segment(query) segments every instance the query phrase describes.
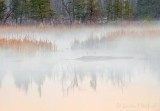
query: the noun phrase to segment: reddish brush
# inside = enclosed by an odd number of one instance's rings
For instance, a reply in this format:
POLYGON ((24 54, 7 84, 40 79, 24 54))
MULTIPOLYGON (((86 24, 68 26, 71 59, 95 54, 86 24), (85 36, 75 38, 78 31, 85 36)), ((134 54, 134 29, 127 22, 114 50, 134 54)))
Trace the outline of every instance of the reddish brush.
POLYGON ((43 42, 42 40, 38 41, 33 39, 32 40, 28 38, 20 39, 12 39, 4 38, 0 38, 0 47, 2 48, 9 49, 13 49, 17 51, 23 52, 24 51, 43 51, 41 50, 46 51, 44 50, 50 51, 55 50, 56 47, 51 42, 44 40, 43 42))

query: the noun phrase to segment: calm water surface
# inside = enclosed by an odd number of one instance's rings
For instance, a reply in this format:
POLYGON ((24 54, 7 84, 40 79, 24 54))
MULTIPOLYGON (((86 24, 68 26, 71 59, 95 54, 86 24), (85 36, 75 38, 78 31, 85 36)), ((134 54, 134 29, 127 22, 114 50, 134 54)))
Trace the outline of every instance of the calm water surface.
MULTIPOLYGON (((45 35, 49 39, 54 41, 57 45, 58 49, 56 52, 35 54, 32 55, 18 54, 8 51, 0 50, 0 111, 160 111, 160 55, 159 51, 160 47, 158 40, 152 41, 146 41, 136 40, 132 41, 124 40, 119 40, 108 45, 111 46, 103 50, 99 49, 91 50, 87 47, 96 46, 96 41, 91 41, 92 45, 85 45, 82 50, 71 50, 71 46, 76 38, 75 34, 85 40, 91 32, 82 30, 83 33, 72 32, 60 33, 41 33, 41 36, 45 35)), ((39 37, 38 33, 34 33, 34 37, 39 37)), ((9 36, 17 36, 18 34, 11 33, 13 34, 9 36)), ((7 33, 3 33, 0 35, 7 35, 7 33)), ((97 41, 98 45, 102 41, 97 41)), ((101 49, 104 46, 100 46, 101 49)))

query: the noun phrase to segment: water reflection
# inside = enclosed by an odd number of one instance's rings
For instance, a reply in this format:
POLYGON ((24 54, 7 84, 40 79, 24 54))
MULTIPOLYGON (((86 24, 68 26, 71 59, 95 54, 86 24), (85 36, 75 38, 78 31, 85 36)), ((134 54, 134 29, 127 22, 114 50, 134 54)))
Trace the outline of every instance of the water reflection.
MULTIPOLYGON (((56 54, 53 55, 45 55, 41 56, 37 55, 33 56, 7 56, 3 56, 0 61, 1 65, 0 70, 0 99, 1 97, 0 104, 1 105, 0 110, 5 111, 10 111, 14 109, 17 111, 25 110, 23 111, 34 111, 36 108, 40 111, 65 111, 97 111, 99 110, 104 111, 108 110, 113 111, 147 111, 159 111, 160 97, 159 92, 160 94, 159 84, 160 86, 160 68, 159 70, 160 61, 158 56, 145 58, 139 58, 135 57, 131 58, 120 57, 120 58, 113 57, 110 59, 101 60, 99 56, 90 59, 88 55, 89 61, 85 59, 83 60, 77 59, 75 58, 83 58, 83 56, 79 57, 74 57, 75 59, 61 59, 56 58, 56 54), (10 76, 13 80, 13 82, 9 82, 11 81, 10 76)), ((65 56, 68 54, 64 54, 65 56)))
MULTIPOLYGON (((37 40, 48 40, 57 45, 57 51, 53 54, 51 52, 28 54, 15 53, 9 50, 0 50, 0 111, 53 111, 160 111, 160 72, 159 65, 160 67, 159 39, 145 38, 142 31, 141 33, 142 39, 138 36, 132 35, 128 38, 121 37, 113 40, 106 39, 103 35, 108 34, 111 30, 116 31, 115 27, 111 28, 106 28, 88 29, 84 28, 80 30, 60 31, 57 32, 53 31, 40 32, 42 31, 24 31, 8 33, 8 32, 1 32, 2 37, 17 38, 17 37, 22 38, 26 36, 26 35, 37 40)), ((137 28, 132 31, 137 35, 137 28)), ((150 36, 147 31, 145 35, 150 36)), ((131 29, 126 28, 126 31, 131 30, 131 29)))
POLYGON ((106 61, 86 62, 75 60, 65 60, 57 62, 52 61, 46 62, 48 61, 32 61, 34 60, 30 59, 29 58, 27 62, 26 59, 21 59, 19 62, 9 61, 9 65, 7 66, 8 62, 1 62, 2 66, 0 69, 0 86, 1 86, 3 79, 9 70, 9 74, 13 77, 14 81, 16 87, 23 90, 27 93, 29 88, 31 87, 33 83, 37 85, 37 89, 40 96, 41 96, 42 88, 43 84, 47 81, 52 81, 56 83, 61 84, 60 86, 62 90, 62 92, 67 94, 72 90, 76 88, 78 89, 84 87, 81 85, 85 82, 94 90, 98 89, 97 88, 97 84, 101 83, 102 81, 106 83, 107 84, 111 84, 115 87, 124 88, 122 87, 127 87, 129 86, 131 82, 142 81, 150 77, 151 81, 149 82, 155 81, 159 82, 160 78, 159 74, 160 72, 158 59, 154 60, 150 59, 124 59, 120 60, 114 59, 106 61))

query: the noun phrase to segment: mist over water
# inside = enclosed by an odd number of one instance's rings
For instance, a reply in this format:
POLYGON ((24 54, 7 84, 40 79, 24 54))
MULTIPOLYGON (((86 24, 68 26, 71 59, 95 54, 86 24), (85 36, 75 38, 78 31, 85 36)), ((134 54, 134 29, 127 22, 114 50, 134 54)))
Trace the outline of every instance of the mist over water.
MULTIPOLYGON (((49 30, 45 31, 33 30, 3 31, 0 32, 0 37, 13 38, 20 38, 27 37, 38 40, 47 40, 57 45, 57 51, 42 51, 34 53, 23 53, 14 51, 11 49, 0 48, 0 99, 1 97, 0 103, 2 106, 0 110, 5 111, 11 111, 14 107, 16 111, 33 111, 37 109, 40 111, 65 111, 63 110, 69 111, 73 110, 80 111, 97 111, 99 108, 102 111, 110 110, 111 111, 147 111, 145 110, 154 111, 160 111, 160 87, 160 68, 159 70, 160 62, 160 37, 159 33, 147 35, 131 33, 130 37, 123 37, 122 34, 118 38, 108 39, 109 32, 115 32, 122 29, 122 27, 107 27, 85 28, 71 29, 59 31, 55 30, 49 30), (23 103, 23 107, 19 106, 23 103), (7 101, 11 101, 8 104, 7 101), (10 106, 8 108, 6 104, 10 106), (149 37, 154 36, 156 37, 149 37)), ((138 33, 138 29, 130 27, 126 31, 132 30, 138 33)), ((160 27, 156 26, 157 31, 160 27)))

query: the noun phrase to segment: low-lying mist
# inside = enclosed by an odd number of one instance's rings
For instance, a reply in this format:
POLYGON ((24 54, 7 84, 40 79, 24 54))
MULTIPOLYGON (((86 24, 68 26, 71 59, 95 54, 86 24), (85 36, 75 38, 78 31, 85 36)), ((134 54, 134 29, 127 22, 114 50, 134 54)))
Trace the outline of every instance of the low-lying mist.
POLYGON ((63 30, 50 27, 46 29, 44 27, 31 29, 23 30, 26 28, 18 28, 14 30, 11 28, 0 29, 1 33, 0 34, 0 61, 1 65, 0 70, 0 86, 3 86, 3 81, 7 75, 13 76, 14 83, 17 88, 22 89, 26 92, 28 91, 34 82, 37 86, 39 94, 41 95, 41 89, 44 83, 49 80, 53 81, 56 83, 58 82, 63 91, 68 93, 70 89, 78 88, 82 88, 82 84, 87 80, 87 84, 93 89, 96 90, 96 89, 102 80, 105 83, 110 83, 115 86, 121 87, 125 87, 129 86, 131 82, 136 81, 146 80, 151 82, 153 81, 147 78, 153 78, 159 85, 159 73, 160 71, 158 67, 160 62, 160 43, 159 45, 160 37, 160 27, 153 25, 129 25, 124 27, 122 26, 114 26, 88 27, 84 27, 70 28, 63 30), (37 51, 37 50, 41 53, 32 54, 37 51), (28 51, 31 55, 28 57, 28 51), (25 38, 27 35, 28 39, 25 38), (25 50, 27 53, 24 54, 25 50))

